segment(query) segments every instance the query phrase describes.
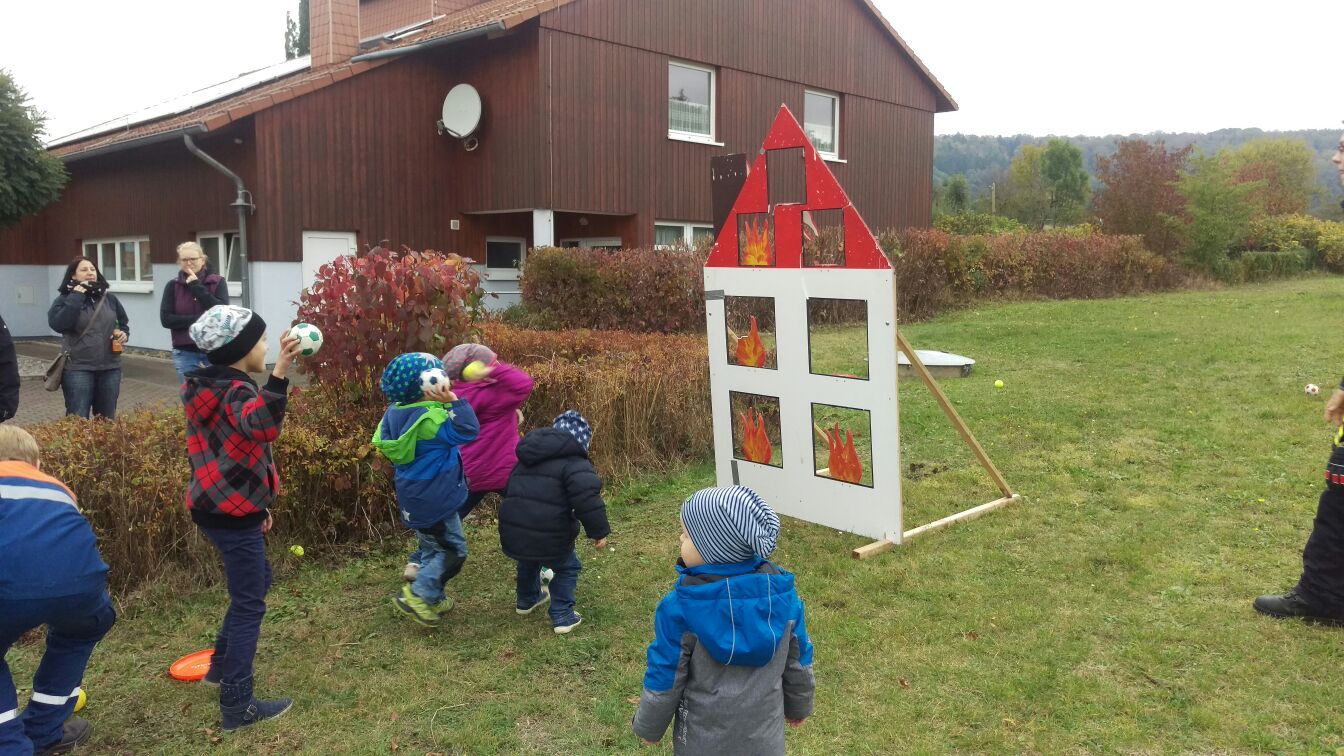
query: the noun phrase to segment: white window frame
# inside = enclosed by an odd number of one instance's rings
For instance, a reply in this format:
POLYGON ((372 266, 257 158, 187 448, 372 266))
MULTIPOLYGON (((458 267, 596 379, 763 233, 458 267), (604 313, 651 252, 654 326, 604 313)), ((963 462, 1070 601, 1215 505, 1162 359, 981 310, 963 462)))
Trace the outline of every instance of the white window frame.
POLYGON ((110 291, 122 293, 152 293, 154 289, 152 262, 149 269, 150 280, 141 280, 143 273, 140 262, 140 243, 152 244, 148 236, 133 237, 97 238, 80 240, 80 256, 87 256, 87 245, 97 245, 97 253, 93 258, 99 270, 108 282, 110 291), (136 244, 135 259, 135 267, 136 281, 124 281, 120 280, 121 244, 130 242, 136 244), (109 274, 109 268, 103 264, 101 253, 103 244, 114 244, 114 256, 109 274))
MULTIPOLYGON (((840 156, 842 150, 841 127, 841 105, 842 99, 840 94, 823 90, 807 88, 804 95, 811 95, 830 98, 834 103, 832 111, 833 117, 833 128, 834 140, 836 148, 834 152, 827 152, 817 148, 818 154, 826 161, 844 163, 840 156)), ((806 130, 806 98, 804 104, 804 130, 806 130)))
POLYGON ((689 142, 714 146, 725 146, 717 140, 717 72, 714 68, 689 62, 674 59, 668 61, 668 69, 674 66, 697 71, 708 73, 710 78, 709 87, 709 117, 710 131, 708 135, 698 133, 675 130, 668 126, 668 138, 672 140, 689 142))
POLYGON ((525 264, 528 252, 527 241, 524 237, 500 236, 486 236, 486 249, 482 250, 483 258, 481 264, 485 271, 487 278, 494 281, 515 281, 520 280, 522 268, 525 264), (517 243, 521 249, 518 267, 503 268, 489 267, 488 258, 488 245, 492 242, 500 242, 517 243))
MULTIPOLYGON (((682 242, 689 248, 694 246, 694 235, 696 230, 707 230, 712 233, 713 229, 713 225, 708 223, 677 221, 655 221, 655 230, 657 226, 682 226, 682 242)), ((670 249, 670 245, 655 245, 655 249, 670 249)))
POLYGON ((572 248, 575 247, 587 249, 596 248, 614 248, 619 249, 624 247, 622 238, 616 237, 572 237, 558 240, 558 245, 563 248, 567 246, 572 248))
MULTIPOLYGON (((198 244, 205 238, 213 237, 218 239, 223 258, 221 267, 228 258, 230 251, 226 242, 228 234, 232 234, 237 241, 238 237, 238 230, 219 230, 218 231, 198 232, 195 237, 198 244)), ((242 291, 242 282, 226 280, 231 301, 241 297, 242 291)), ((217 269, 214 272, 222 276, 226 275, 223 270, 217 269)))

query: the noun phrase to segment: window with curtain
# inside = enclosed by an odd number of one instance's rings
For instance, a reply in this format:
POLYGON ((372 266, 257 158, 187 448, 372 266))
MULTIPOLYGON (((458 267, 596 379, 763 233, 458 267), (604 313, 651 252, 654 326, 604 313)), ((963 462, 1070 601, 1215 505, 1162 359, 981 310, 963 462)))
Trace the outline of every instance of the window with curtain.
POLYGON ((668 121, 669 135, 708 140, 714 139, 714 73, 712 69, 681 63, 669 63, 669 114, 668 121))
POLYGON ((808 90, 805 95, 804 130, 816 148, 824 157, 839 158, 839 99, 838 95, 808 90))

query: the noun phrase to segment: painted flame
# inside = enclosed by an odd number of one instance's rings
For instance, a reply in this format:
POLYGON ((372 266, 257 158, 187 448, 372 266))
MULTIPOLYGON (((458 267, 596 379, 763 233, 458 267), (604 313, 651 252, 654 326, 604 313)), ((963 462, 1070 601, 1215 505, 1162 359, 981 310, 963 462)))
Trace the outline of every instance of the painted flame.
POLYGON ((742 454, 749 461, 762 464, 769 464, 772 457, 772 447, 764 427, 764 415, 757 414, 753 408, 744 414, 739 414, 743 429, 742 454))
POLYGON ((829 448, 829 474, 833 479, 851 483, 860 483, 863 476, 863 466, 855 448, 852 433, 845 431, 845 441, 841 443, 838 422, 833 429, 828 429, 825 433, 829 448))
POLYGON ((757 217, 749 220, 743 232, 741 265, 752 267, 764 267, 773 265, 773 252, 768 218, 757 217))
POLYGON ((738 338, 736 345, 736 359, 738 365, 760 368, 764 366, 767 360, 768 354, 760 337, 757 319, 754 315, 750 317, 750 330, 748 336, 738 338))

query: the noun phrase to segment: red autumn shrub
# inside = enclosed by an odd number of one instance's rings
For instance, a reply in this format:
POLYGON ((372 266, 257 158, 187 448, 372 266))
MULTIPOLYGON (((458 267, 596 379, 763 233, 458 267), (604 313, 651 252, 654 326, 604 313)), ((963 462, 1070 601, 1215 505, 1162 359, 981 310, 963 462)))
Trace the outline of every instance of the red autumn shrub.
POLYGON ((440 355, 456 344, 466 340, 483 312, 484 293, 478 272, 457 254, 404 249, 401 253, 378 247, 361 256, 344 256, 320 268, 316 282, 301 294, 297 319, 318 326, 324 334, 324 346, 317 355, 303 360, 303 368, 319 381, 336 381, 355 387, 372 387, 388 362, 399 353, 421 351, 440 355))
POLYGON ((542 248, 529 251, 522 275, 522 299, 528 310, 551 328, 564 329, 620 330, 661 333, 690 332, 704 326, 703 275, 704 253, 680 248, 619 250, 542 248))

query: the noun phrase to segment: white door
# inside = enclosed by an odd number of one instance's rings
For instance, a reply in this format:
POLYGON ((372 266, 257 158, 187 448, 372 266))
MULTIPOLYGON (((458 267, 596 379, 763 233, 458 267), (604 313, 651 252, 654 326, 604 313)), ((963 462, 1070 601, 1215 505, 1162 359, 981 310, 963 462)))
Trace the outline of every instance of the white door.
POLYGON ((303 235, 302 260, 302 288, 305 289, 312 285, 320 268, 324 265, 333 261, 339 256, 357 254, 356 234, 352 232, 305 231, 303 235))

